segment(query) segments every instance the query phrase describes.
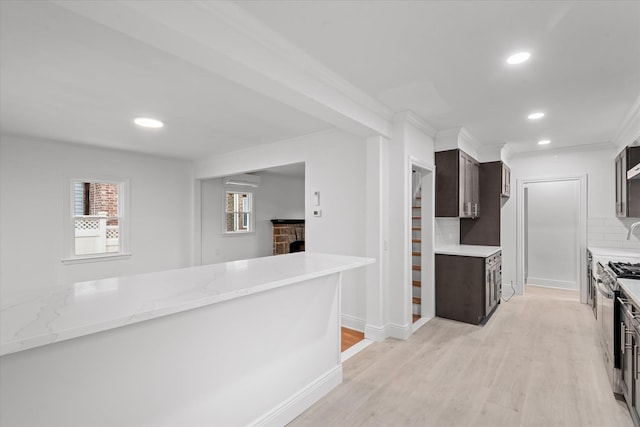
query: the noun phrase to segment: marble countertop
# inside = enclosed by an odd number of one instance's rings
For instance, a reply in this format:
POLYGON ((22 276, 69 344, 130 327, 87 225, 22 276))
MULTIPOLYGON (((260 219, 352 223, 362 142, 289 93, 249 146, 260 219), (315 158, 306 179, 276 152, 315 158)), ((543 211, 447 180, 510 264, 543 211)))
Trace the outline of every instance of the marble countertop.
POLYGON ((433 251, 437 254, 450 255, 466 256, 479 257, 487 257, 492 255, 501 250, 501 246, 490 246, 468 245, 449 245, 437 246, 437 244, 433 251))
POLYGON ((593 257, 593 263, 592 268, 595 273, 596 269, 596 265, 599 261, 604 267, 609 261, 628 262, 635 263, 640 262, 640 253, 634 249, 612 248, 588 247, 588 249, 591 253, 593 257))
POLYGON ((593 247, 589 246, 588 249, 594 257, 609 257, 612 259, 618 257, 640 258, 640 251, 636 249, 615 248, 611 248, 593 247))
POLYGON ((358 257, 302 252, 292 254, 273 256, 129 276, 82 282, 44 291, 4 295, 0 307, 0 356, 168 315, 257 293, 374 263, 375 259, 358 257))

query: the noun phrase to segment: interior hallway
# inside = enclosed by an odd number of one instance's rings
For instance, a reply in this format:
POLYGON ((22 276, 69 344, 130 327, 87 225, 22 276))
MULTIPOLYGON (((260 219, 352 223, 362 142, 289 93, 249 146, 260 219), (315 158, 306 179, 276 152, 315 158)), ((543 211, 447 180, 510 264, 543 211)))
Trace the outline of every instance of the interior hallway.
POLYGON ((406 341, 389 340, 371 345, 344 363, 344 382, 315 405, 292 422, 291 426, 574 426, 622 427, 633 425, 624 402, 615 400, 601 358, 595 321, 590 307, 577 302, 573 291, 528 287, 526 295, 502 303, 486 326, 482 327, 436 318, 429 322, 406 341))

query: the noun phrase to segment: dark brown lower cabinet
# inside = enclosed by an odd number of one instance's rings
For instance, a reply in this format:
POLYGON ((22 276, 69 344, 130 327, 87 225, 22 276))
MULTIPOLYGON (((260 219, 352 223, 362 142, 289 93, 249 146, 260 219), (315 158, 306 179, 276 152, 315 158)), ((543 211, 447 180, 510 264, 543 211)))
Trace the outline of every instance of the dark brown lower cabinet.
POLYGON ((620 311, 620 323, 618 326, 618 332, 620 335, 620 359, 621 381, 620 386, 632 418, 636 426, 640 426, 640 418, 638 414, 640 402, 640 368, 639 364, 640 360, 640 324, 637 319, 640 313, 640 308, 627 297, 622 291, 618 306, 620 311))
POLYGON ((435 254, 435 288, 436 316, 473 324, 480 324, 490 316, 500 302, 501 292, 501 253, 499 252, 487 258, 481 257, 435 254))

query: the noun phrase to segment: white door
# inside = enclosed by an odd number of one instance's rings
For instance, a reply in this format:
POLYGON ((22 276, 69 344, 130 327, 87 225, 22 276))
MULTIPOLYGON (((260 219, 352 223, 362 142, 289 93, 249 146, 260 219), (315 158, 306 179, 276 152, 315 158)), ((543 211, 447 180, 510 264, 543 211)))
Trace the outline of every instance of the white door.
POLYGON ((525 220, 525 283, 566 289, 579 290, 579 182, 575 180, 540 182, 526 184, 524 194, 525 220))

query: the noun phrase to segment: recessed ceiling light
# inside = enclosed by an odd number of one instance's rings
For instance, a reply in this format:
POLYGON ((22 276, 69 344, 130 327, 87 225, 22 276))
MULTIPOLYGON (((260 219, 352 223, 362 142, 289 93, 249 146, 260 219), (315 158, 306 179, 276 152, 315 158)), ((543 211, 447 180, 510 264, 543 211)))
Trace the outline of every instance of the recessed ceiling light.
POLYGON ((526 61, 530 58, 530 53, 528 52, 519 52, 508 57, 507 59, 507 63, 513 65, 522 63, 526 61))
POLYGON ((528 119, 533 120, 535 120, 543 118, 546 115, 542 112, 536 112, 528 115, 528 119))
POLYGON ((155 119, 144 117, 138 117, 134 119, 134 123, 139 126, 149 128, 161 128, 165 125, 160 121, 155 119))
POLYGON ((550 144, 551 141, 549 140, 542 140, 538 141, 538 144, 541 145, 545 145, 550 144))

